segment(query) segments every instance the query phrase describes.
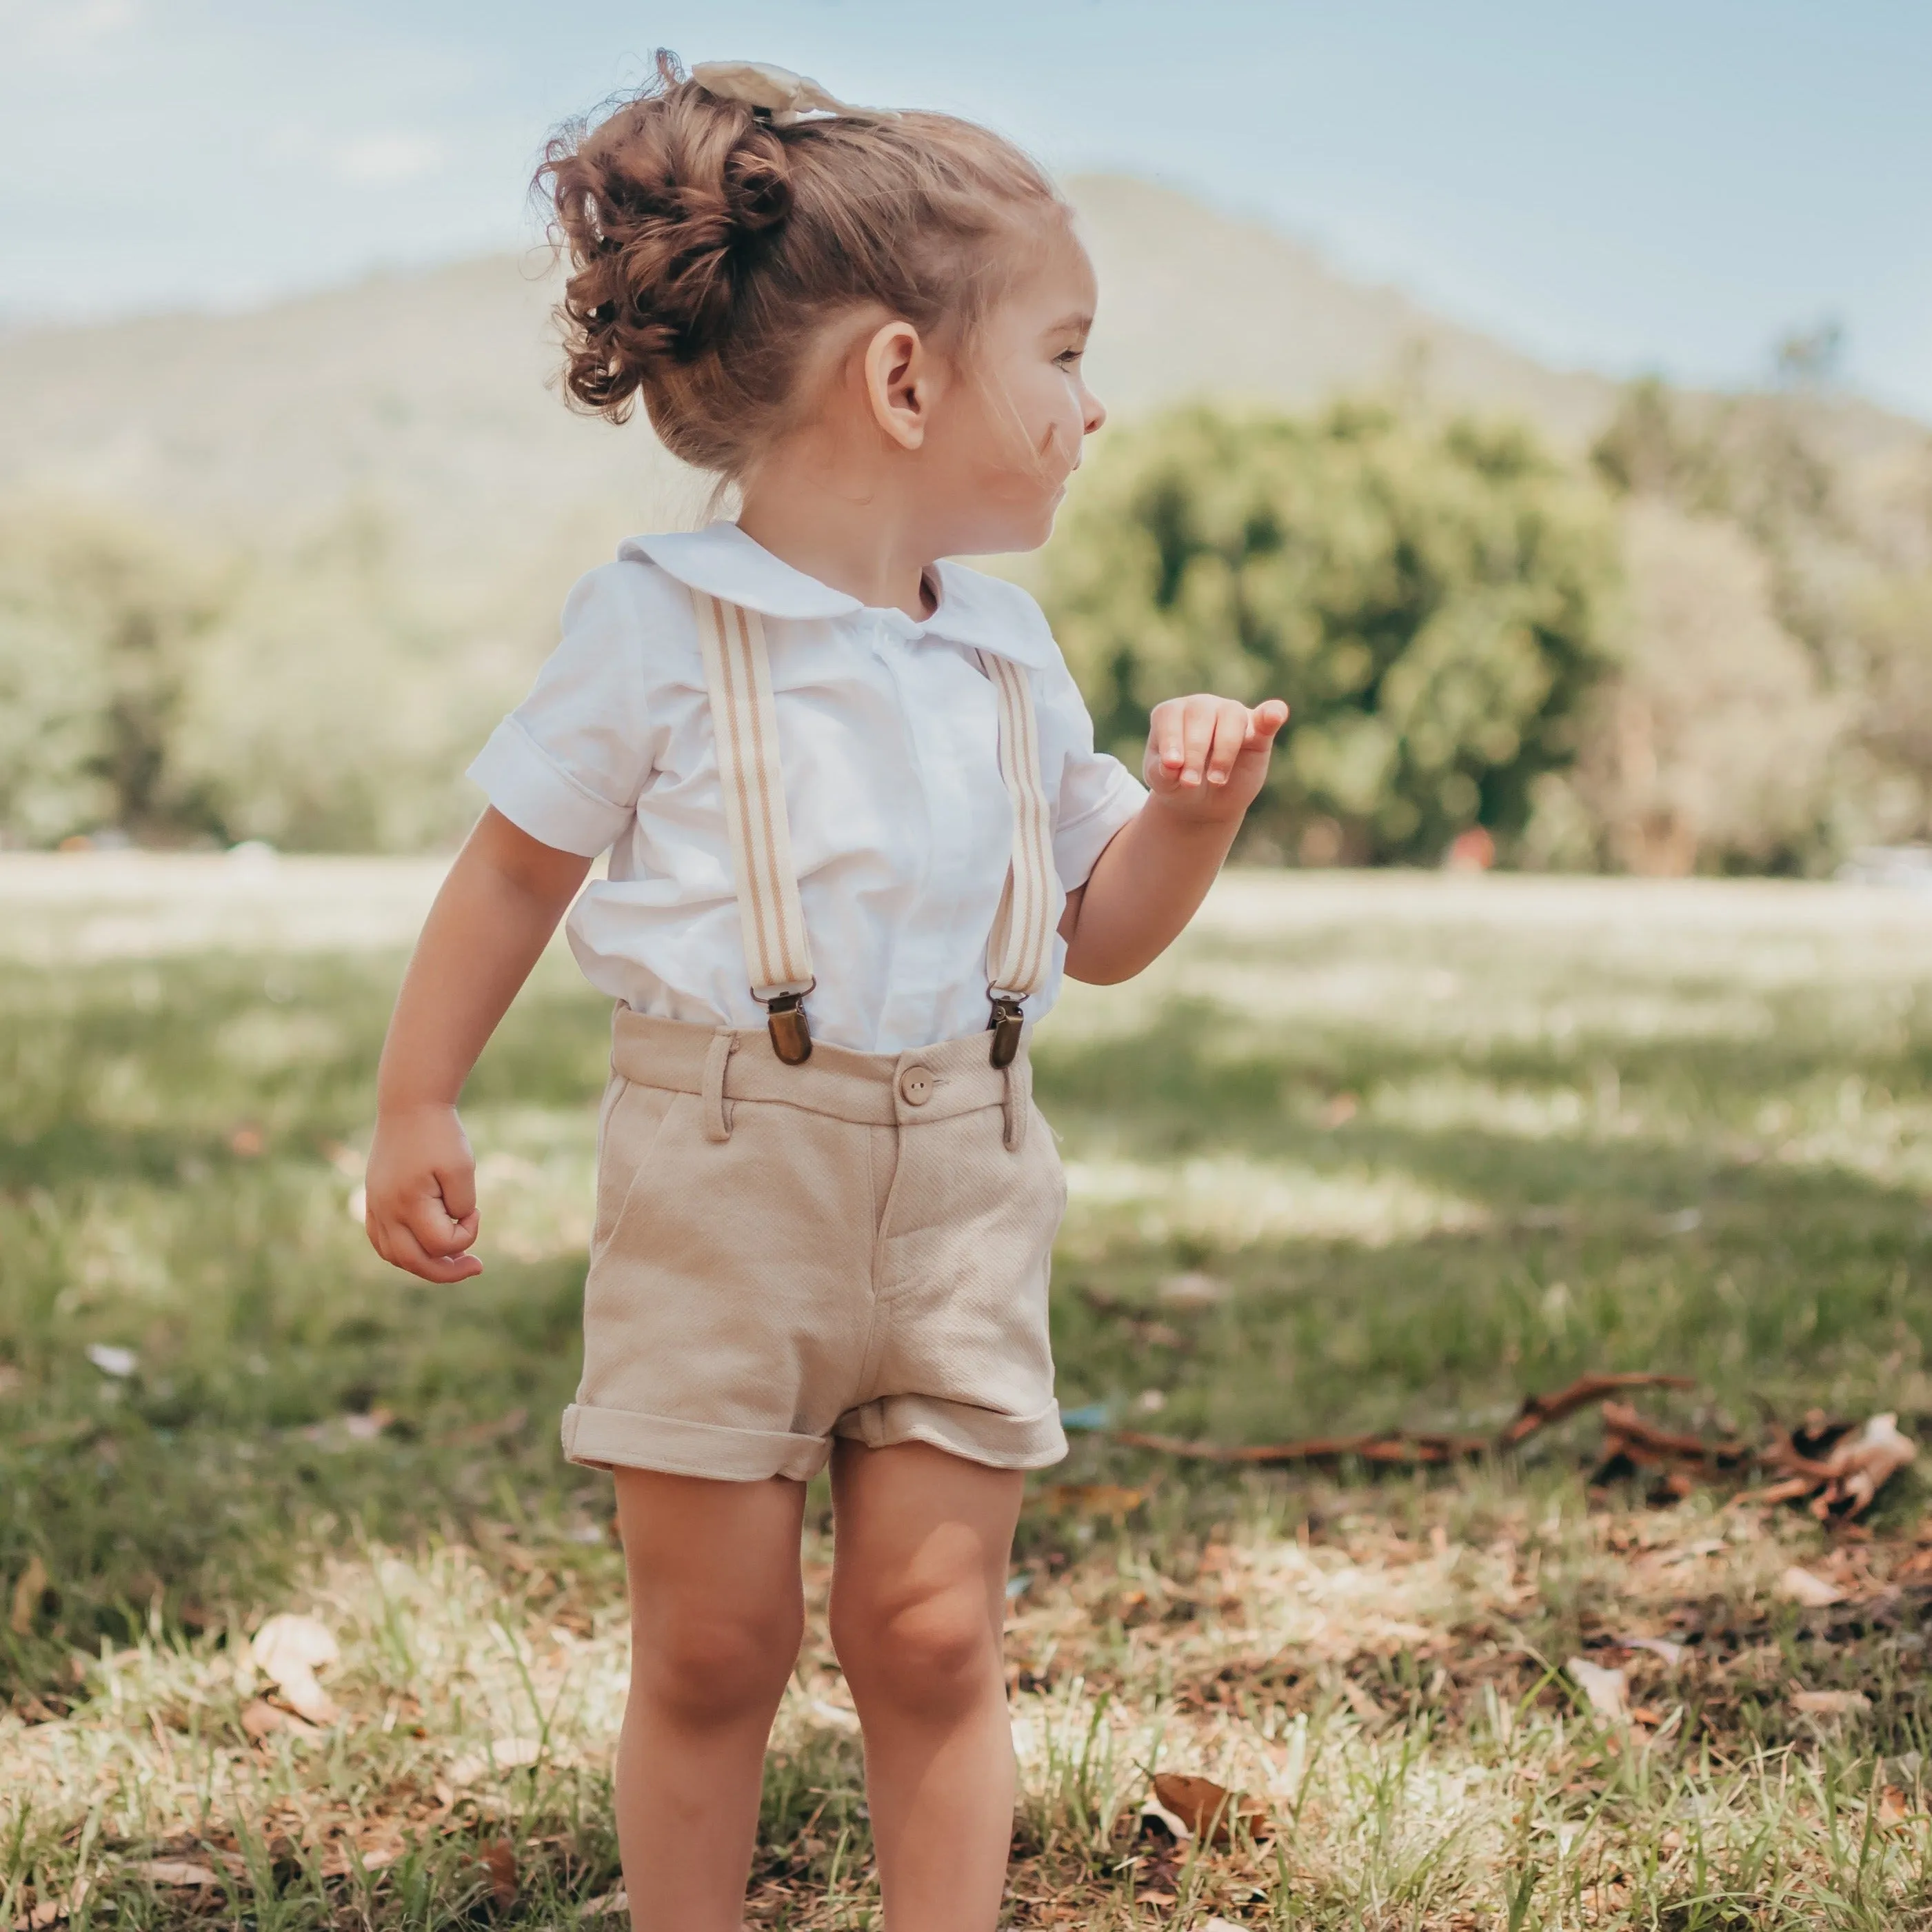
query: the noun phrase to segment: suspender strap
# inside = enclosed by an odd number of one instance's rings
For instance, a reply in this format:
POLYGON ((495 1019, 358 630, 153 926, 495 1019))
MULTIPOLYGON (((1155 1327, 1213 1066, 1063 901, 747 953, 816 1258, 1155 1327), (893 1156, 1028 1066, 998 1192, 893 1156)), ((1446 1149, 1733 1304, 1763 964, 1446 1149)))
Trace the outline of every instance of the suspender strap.
POLYGON ((1022 1003, 1046 978, 1054 934, 1051 922, 1054 880, 1050 813, 1042 780, 1037 726, 1030 681, 1022 668, 997 654, 982 652, 979 662, 994 686, 999 707, 999 762, 1014 818, 1012 860, 988 946, 988 967, 993 1064, 1008 1066, 1017 1052, 1024 1024, 1022 1003))
POLYGON ((814 982, 806 930, 799 897, 780 762, 776 714, 763 623, 759 614, 694 590, 693 595, 712 717, 727 828, 733 856, 745 952, 753 994, 766 1005, 775 1049, 782 1060, 797 1064, 809 1057, 811 1046, 802 1001, 814 982))
MULTIPOLYGON (((815 982, 794 863, 765 634, 758 613, 694 590, 747 964, 754 996, 766 1006, 774 1048, 781 1060, 795 1065, 809 1058, 812 1046, 802 1001, 815 982)), ((1014 819, 1012 854, 987 954, 992 1065, 1010 1066, 1021 1042, 1023 1001, 1044 982, 1051 959, 1054 872, 1050 812, 1041 778, 1037 726, 1030 682, 1022 668, 990 652, 978 659, 995 693, 998 710, 998 760, 1014 819)))

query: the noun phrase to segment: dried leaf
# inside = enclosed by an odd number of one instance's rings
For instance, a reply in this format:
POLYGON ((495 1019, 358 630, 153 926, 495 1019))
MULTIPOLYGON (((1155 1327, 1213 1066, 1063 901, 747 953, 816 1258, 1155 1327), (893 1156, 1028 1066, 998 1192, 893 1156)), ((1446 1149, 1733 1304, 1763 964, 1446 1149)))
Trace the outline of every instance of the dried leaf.
POLYGON ((1791 1700, 1794 1708, 1807 1715, 1834 1717, 1868 1712, 1871 1708, 1870 1699, 1861 1692, 1843 1690, 1794 1692, 1791 1700))
POLYGON ((1687 1646, 1666 1640, 1645 1636, 1625 1636, 1615 1640, 1620 1647, 1646 1652, 1654 1655, 1672 1667, 1680 1664, 1689 1652, 1687 1646))
POLYGON ((207 1864, 188 1860, 164 1858, 136 1862, 128 1868, 134 1874, 158 1886, 197 1888, 215 1886, 222 1881, 216 1871, 207 1864))
POLYGON ((301 1720, 263 1700, 257 1699, 248 1704, 241 1712, 240 1721, 244 1731, 250 1738, 258 1741, 279 1730, 301 1725, 301 1720))
POLYGON ((314 1618, 294 1613, 281 1613, 267 1619, 252 1640, 250 1654, 254 1664, 273 1681, 283 1683, 289 1674, 312 1675, 316 1669, 338 1660, 339 1649, 329 1631, 314 1618))
POLYGON ((860 1728, 860 1720, 854 1712, 833 1704, 824 1699, 815 1698, 810 1700, 808 1708, 818 1719, 836 1729, 850 1732, 857 1732, 860 1728))
POLYGON ((500 1911, 506 1911, 514 1905, 518 1894, 518 1870, 514 1847, 508 1840, 493 1840, 482 1847, 480 1856, 489 1875, 493 1899, 500 1911))
POLYGON ((1630 1718, 1626 1675, 1622 1670, 1601 1666, 1584 1658, 1572 1657, 1564 1667, 1598 1714, 1612 1723, 1624 1723, 1630 1718))
POLYGON ((267 1620, 253 1640, 250 1652, 250 1660, 276 1684, 284 1700, 300 1717, 319 1726, 332 1724, 339 1715, 336 1706, 316 1681, 314 1672, 317 1667, 336 1660, 340 1653, 332 1635, 315 1618, 293 1613, 281 1613, 267 1620))
POLYGON ((626 1913, 628 1910, 627 1892, 622 1887, 586 1901, 578 1908, 579 1916, 586 1918, 613 1916, 626 1913))
POLYGON ((1780 1594, 1807 1608, 1823 1608, 1844 1600, 1846 1592, 1799 1565, 1791 1565, 1784 1570, 1778 1581, 1780 1594))
POLYGON ((1881 1826, 1894 1826, 1910 1822, 1916 1815, 1905 1794, 1896 1786, 1887 1785, 1881 1790, 1876 1817, 1881 1826))
POLYGON ((1858 1515, 1873 1502, 1878 1490, 1896 1473, 1916 1458, 1916 1444, 1898 1430, 1895 1414, 1887 1412, 1873 1416, 1857 1438, 1834 1450, 1826 1466, 1833 1471, 1832 1478, 1851 1516, 1858 1515))
POLYGON ((49 1586, 50 1577, 40 1556, 36 1552, 30 1556, 26 1567, 16 1582, 11 1596, 10 1628, 14 1634, 24 1636, 31 1634, 43 1594, 49 1586))
POLYGON ((451 1785, 459 1786, 478 1781, 493 1772, 500 1773, 534 1764, 544 1754, 542 1739, 526 1736, 506 1736, 494 1740, 483 1750, 466 1754, 448 1766, 446 1775, 451 1785))
POLYGON ((1144 1503, 1148 1492, 1144 1486, 1131 1488, 1103 1483, 1088 1484, 1058 1484, 1048 1485, 1040 1493, 1046 1506, 1054 1511, 1108 1516, 1119 1520, 1144 1503))
POLYGON ((1855 1436, 1847 1424, 1831 1422, 1814 1411, 1796 1431, 1779 1432, 1769 1460, 1786 1473, 1784 1480, 1760 1494, 1757 1501, 1787 1500, 1810 1494, 1812 1513, 1821 1519, 1856 1516, 1868 1508, 1881 1486, 1916 1456, 1916 1444, 1898 1430, 1894 1413, 1875 1414, 1855 1436))
POLYGON ((1211 1780, 1187 1774, 1160 1773, 1151 1779, 1155 1795, 1163 1809, 1180 1820, 1194 1838, 1211 1844, 1228 1844, 1236 1822, 1246 1825, 1253 1836, 1265 1836, 1270 1822, 1265 1809, 1211 1780))
POLYGON ((46 1929, 62 1922, 77 1910, 90 1890, 91 1880, 83 1876, 76 1879, 66 1900, 50 1899, 37 1904, 29 1912, 14 1922, 14 1932, 46 1932, 46 1929))

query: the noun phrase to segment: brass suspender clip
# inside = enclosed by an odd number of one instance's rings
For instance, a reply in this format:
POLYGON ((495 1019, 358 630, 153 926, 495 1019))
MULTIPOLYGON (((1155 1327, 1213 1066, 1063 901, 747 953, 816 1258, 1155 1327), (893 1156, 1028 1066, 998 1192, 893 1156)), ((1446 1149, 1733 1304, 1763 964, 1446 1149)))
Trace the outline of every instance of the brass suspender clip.
POLYGON ((813 1048, 802 993, 783 993, 766 1002, 769 1033, 776 1057, 787 1065, 800 1065, 809 1059, 813 1048))
POLYGON ((991 997, 991 1012, 987 1029, 993 1034, 989 1060, 994 1068, 1004 1069, 1013 1061, 1020 1048, 1024 1024, 1023 1000, 1008 995, 995 994, 991 997))

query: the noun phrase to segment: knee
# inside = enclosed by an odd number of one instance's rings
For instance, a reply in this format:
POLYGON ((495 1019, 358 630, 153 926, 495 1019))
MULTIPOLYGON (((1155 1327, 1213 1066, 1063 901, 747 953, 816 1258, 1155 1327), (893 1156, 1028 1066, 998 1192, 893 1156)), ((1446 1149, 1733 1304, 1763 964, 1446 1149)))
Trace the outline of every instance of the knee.
POLYGON ((982 1593, 964 1588, 925 1594, 891 1606, 834 1610, 832 1636, 841 1662, 856 1697, 868 1694, 902 1709, 935 1714, 958 1711, 978 1702, 1000 1678, 998 1640, 982 1593))
POLYGON ((795 1606, 785 1611, 748 1610, 736 1613, 713 1605, 656 1606, 632 1618, 632 1679, 660 1708, 680 1722, 706 1727, 760 1714, 770 1718, 796 1661, 802 1635, 802 1614, 795 1606))

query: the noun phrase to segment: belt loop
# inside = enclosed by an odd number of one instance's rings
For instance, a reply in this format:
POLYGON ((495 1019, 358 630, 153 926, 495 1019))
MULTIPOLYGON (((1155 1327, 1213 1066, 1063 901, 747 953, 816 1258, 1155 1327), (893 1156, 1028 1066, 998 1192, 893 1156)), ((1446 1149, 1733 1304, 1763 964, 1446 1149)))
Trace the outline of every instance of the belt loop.
POLYGON ((734 1030, 722 1027, 714 1032, 706 1058, 701 1084, 704 1135, 707 1141, 718 1144, 729 1141, 732 1131, 732 1114, 724 1094, 727 1064, 736 1043, 734 1030))
POLYGON ((1010 1152, 1018 1152, 1022 1148, 1026 1136, 1030 1096, 1030 1070, 1029 1058, 1021 1055, 1001 1068, 1004 1085, 1004 1146, 1010 1152))

